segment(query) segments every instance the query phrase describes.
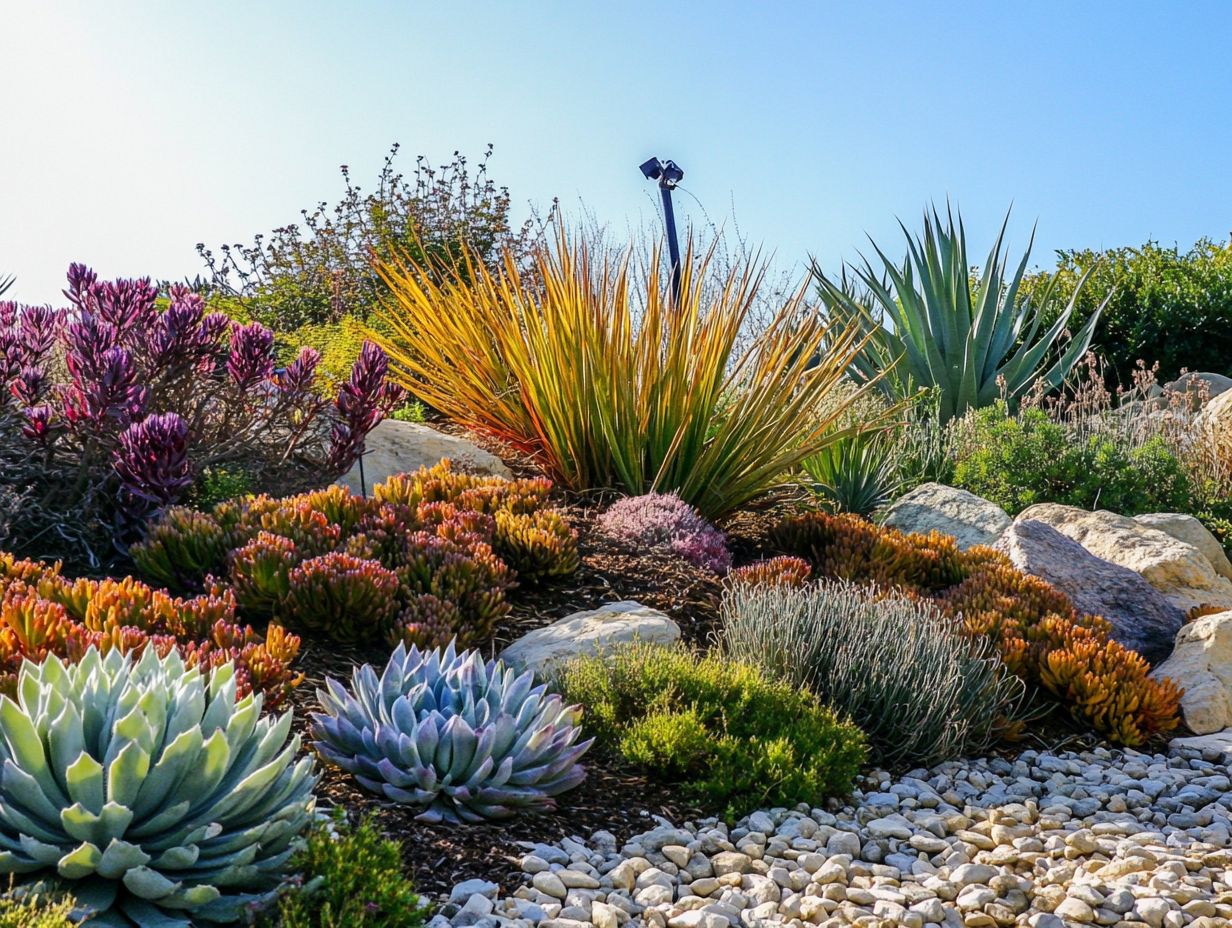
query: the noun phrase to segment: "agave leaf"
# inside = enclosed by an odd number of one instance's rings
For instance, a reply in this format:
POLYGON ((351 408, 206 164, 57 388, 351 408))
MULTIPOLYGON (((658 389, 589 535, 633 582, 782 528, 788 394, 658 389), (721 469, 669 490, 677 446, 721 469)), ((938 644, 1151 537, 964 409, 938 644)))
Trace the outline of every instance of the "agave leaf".
POLYGON ((65 879, 76 880, 94 873, 102 857, 102 852, 94 845, 88 842, 83 842, 75 849, 61 858, 57 868, 59 875, 65 879))

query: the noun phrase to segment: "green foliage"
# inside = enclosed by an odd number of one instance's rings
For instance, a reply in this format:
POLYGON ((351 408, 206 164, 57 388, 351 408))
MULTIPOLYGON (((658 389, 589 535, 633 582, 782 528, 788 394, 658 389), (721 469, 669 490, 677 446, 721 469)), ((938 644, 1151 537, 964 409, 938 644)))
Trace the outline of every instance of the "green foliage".
POLYGON ((247 471, 227 465, 207 466, 197 478, 185 500, 185 505, 199 511, 207 511, 225 500, 242 497, 252 494, 255 488, 253 478, 247 471))
POLYGON ((406 422, 421 423, 425 421, 427 408, 423 403, 417 400, 412 400, 394 411, 391 416, 394 420, 406 422))
POLYGON ((175 649, 162 659, 151 646, 137 662, 114 649, 104 657, 92 646, 77 664, 66 664, 56 657, 23 665, 17 687, 18 699, 0 698, 0 719, 4 732, 0 758, 6 774, 0 784, 0 872, 21 874, 32 880, 62 877, 84 911, 100 914, 101 924, 187 926, 180 913, 192 909, 194 924, 237 921, 247 907, 268 898, 285 873, 285 863, 313 815, 315 775, 311 758, 296 759, 300 738, 291 734, 291 714, 262 716, 262 697, 250 695, 238 700, 234 666, 226 662, 206 674, 186 667, 175 649))
POLYGON ((1045 325, 1052 322, 1071 298, 1076 306, 1070 324, 1077 327, 1095 315, 1104 294, 1111 294, 1095 334, 1095 344, 1122 384, 1131 383, 1137 360, 1159 363, 1161 380, 1171 380, 1183 369, 1232 375, 1232 242, 1217 243, 1202 239, 1186 252, 1149 241, 1141 247, 1114 248, 1105 251, 1075 250, 1058 252, 1056 271, 1029 274, 1023 281, 1023 294, 1039 303, 1055 279, 1055 290, 1044 308, 1045 325), (1077 283, 1089 274, 1087 287, 1079 289, 1077 283))
POLYGON ((1232 558, 1232 498, 1209 499, 1199 512, 1195 513, 1196 518, 1218 539, 1232 558))
POLYGON ((74 907, 72 898, 33 892, 28 894, 7 894, 0 897, 0 928, 73 928, 79 923, 71 917, 74 907))
POLYGON ((881 766, 929 766, 958 756, 983 752, 994 742, 1003 723, 1014 715, 1023 693, 1022 681, 1006 670, 989 639, 974 639, 964 634, 960 625, 927 602, 882 593, 875 588, 825 582, 803 586, 732 584, 725 593, 722 606, 723 641, 726 652, 796 686, 808 687, 823 701, 859 723, 867 735, 872 759, 881 766))
MULTIPOLYGON (((1021 296, 1018 289, 1030 255, 1030 245, 1013 273, 1007 276, 1008 259, 1003 246, 1007 216, 982 271, 972 279, 963 223, 949 210, 944 222, 935 209, 925 215, 923 236, 913 236, 903 227, 909 254, 900 266, 875 245, 879 267, 868 261, 853 274, 865 293, 858 293, 845 276, 835 283, 814 264, 813 271, 822 298, 834 318, 859 325, 870 337, 852 366, 851 375, 861 382, 876 381, 885 394, 902 400, 925 386, 939 390, 939 414, 942 422, 995 402, 1004 392, 1014 402, 1039 383, 1054 389, 1086 351, 1099 315, 1098 307, 1067 345, 1062 338, 1073 311, 1073 301, 1046 327, 1036 303, 1021 296)), ((1075 283, 1075 295, 1081 294, 1083 279, 1075 283)))
POLYGON ((803 461, 802 466, 811 483, 810 488, 821 500, 827 511, 846 512, 869 516, 896 495, 900 484, 896 458, 895 436, 889 432, 852 432, 803 461))
POLYGON ((566 700, 584 706, 588 730, 596 739, 652 773, 680 784, 692 798, 725 808, 729 814, 769 805, 787 805, 847 794, 866 754, 863 733, 805 692, 767 677, 759 670, 715 654, 700 656, 682 647, 665 647, 638 643, 601 656, 580 658, 563 667, 558 681, 566 700))
MULTIPOLYGON (((254 238, 252 245, 223 245, 216 253, 201 243, 197 247, 210 275, 210 287, 221 305, 230 304, 229 314, 256 320, 279 333, 298 332, 304 343, 319 347, 304 326, 334 325, 348 315, 365 320, 388 292, 372 267, 373 256, 388 261, 405 255, 426 267, 451 262, 467 247, 492 263, 505 246, 521 256, 534 236, 530 221, 518 229, 511 225, 511 198, 506 188, 498 187, 487 174, 491 147, 475 167, 459 154, 449 163, 435 167, 420 157, 411 176, 403 176, 394 165, 399 146, 394 144, 370 193, 353 184, 348 167, 340 168, 346 190, 337 204, 303 211, 303 224, 289 224, 254 238)), ((326 351, 325 370, 341 370, 349 350, 341 344, 335 357, 326 351)))
POLYGON ((1077 441, 1063 425, 1054 421, 1041 409, 1028 409, 1011 416, 1003 403, 974 412, 959 428, 954 473, 954 484, 996 503, 1013 515, 1035 503, 1054 502, 1089 509, 1101 508, 1128 515, 1160 511, 1184 512, 1192 508, 1193 488, 1184 468, 1162 437, 1154 436, 1133 448, 1096 433, 1077 441))
POLYGON ((347 827, 339 813, 331 826, 322 824, 309 833, 305 846, 291 861, 290 868, 300 874, 301 886, 281 894, 275 910, 262 916, 257 923, 262 928, 419 928, 430 914, 430 907, 415 892, 412 884, 403 873, 400 843, 383 836, 370 818, 353 827, 347 827))

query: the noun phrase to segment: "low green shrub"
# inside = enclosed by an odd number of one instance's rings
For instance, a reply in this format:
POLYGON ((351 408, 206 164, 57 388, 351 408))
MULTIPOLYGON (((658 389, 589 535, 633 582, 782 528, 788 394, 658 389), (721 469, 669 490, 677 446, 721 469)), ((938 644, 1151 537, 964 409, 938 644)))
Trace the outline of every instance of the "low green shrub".
POLYGON ((330 825, 320 824, 309 833, 305 846, 291 861, 290 868, 300 874, 301 885, 282 894, 273 910, 265 913, 258 919, 259 928, 419 928, 432 910, 415 891, 413 885, 403 872, 400 843, 383 836, 370 818, 355 826, 347 826, 339 814, 330 825))
POLYGON ((827 704, 860 723, 868 738, 872 761, 886 766, 929 766, 961 755, 979 753, 994 743, 1005 721, 1013 719, 1023 692, 1022 681, 1006 670, 990 640, 966 636, 959 624, 929 603, 846 583, 826 582, 802 586, 731 584, 722 601, 723 645, 726 652, 796 686, 807 687, 827 704))
POLYGON ((417 423, 421 423, 425 422, 427 409, 423 403, 417 400, 413 400, 394 410, 391 417, 397 421, 417 423))
POLYGON ((1004 403, 974 412, 957 429, 954 484, 998 504, 1012 515, 1035 503, 1054 502, 1089 509, 1101 508, 1127 515, 1161 511, 1187 511, 1192 507, 1193 487, 1184 467, 1161 436, 1153 436, 1132 447, 1095 433, 1077 441, 1064 425, 1051 419, 1042 409, 1027 409, 1011 416, 1004 403))
POLYGON ((222 465, 206 467, 196 479, 185 499, 185 504, 191 508, 201 511, 207 511, 217 504, 229 499, 251 495, 255 490, 255 483, 251 475, 243 469, 222 465))
POLYGON ((558 682, 566 701, 584 706, 587 728, 597 741, 658 776, 679 784, 692 799, 723 808, 731 815, 754 808, 810 802, 848 793, 866 755, 865 738, 856 726, 840 718, 809 693, 770 678, 757 668, 714 654, 700 656, 681 646, 669 647, 637 643, 600 656, 579 658, 563 667, 558 682))

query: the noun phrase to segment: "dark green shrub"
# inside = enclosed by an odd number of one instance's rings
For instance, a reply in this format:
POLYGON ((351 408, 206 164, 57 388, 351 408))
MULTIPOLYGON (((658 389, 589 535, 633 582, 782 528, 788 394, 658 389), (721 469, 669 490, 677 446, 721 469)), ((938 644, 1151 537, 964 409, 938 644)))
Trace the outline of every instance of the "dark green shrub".
POLYGON ((999 504, 1012 515, 1036 503, 1053 502, 1089 509, 1105 509, 1127 515, 1161 511, 1187 511, 1192 506, 1193 488, 1183 466, 1162 437, 1152 436, 1133 448, 1096 433, 1076 440, 1064 425, 1054 421, 1041 409, 1028 409, 1013 417, 1002 404, 974 412, 961 427, 962 438, 957 441, 953 484, 999 504))
POLYGON ((288 890, 280 897, 275 910, 264 914, 258 921, 261 928, 419 928, 430 914, 430 908, 415 892, 412 884, 403 873, 400 845, 382 836, 370 819, 353 828, 346 826, 338 816, 332 829, 322 825, 310 833, 305 846, 292 861, 291 867, 302 874, 302 885, 288 890))
POLYGON ((634 644, 602 656, 576 659, 561 671, 559 682, 565 700, 583 705, 587 729, 596 739, 634 763, 681 786, 693 798, 725 809, 729 814, 769 805, 791 805, 848 793, 866 754, 863 734, 809 694, 785 683, 771 680, 758 669, 714 654, 700 656, 684 648, 634 644))
MULTIPOLYGON (((1202 239, 1186 252, 1149 241, 1140 248, 1117 248, 1104 251, 1078 250, 1057 252, 1056 287, 1044 312, 1044 325, 1051 323, 1066 305, 1082 275, 1094 267, 1085 287, 1078 293, 1069 327, 1076 330, 1095 310, 1107 294, 1113 293, 1097 327, 1093 344, 1123 384, 1130 384, 1138 359, 1160 363, 1160 380, 1171 380, 1184 368, 1232 375, 1232 242, 1217 243, 1202 239)), ((1028 276, 1021 287, 1025 296, 1039 299, 1047 289, 1054 272, 1042 271, 1028 276)))

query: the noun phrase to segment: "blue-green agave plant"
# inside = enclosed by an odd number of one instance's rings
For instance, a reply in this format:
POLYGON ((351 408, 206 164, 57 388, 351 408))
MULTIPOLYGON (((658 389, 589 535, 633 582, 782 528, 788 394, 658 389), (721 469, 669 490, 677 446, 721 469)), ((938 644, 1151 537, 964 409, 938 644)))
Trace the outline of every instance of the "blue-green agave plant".
POLYGON ((863 267, 853 268, 855 281, 831 279, 814 263, 811 270, 831 317, 859 324, 870 337, 849 371, 855 380, 866 383, 876 379, 880 390, 899 400, 923 388, 936 388, 939 399, 938 414, 942 422, 1005 397, 1013 404, 1039 382, 1048 389, 1057 388, 1087 350, 1106 301, 1067 342, 1063 338, 1078 296, 1091 272, 1084 274, 1064 310, 1046 330, 1041 331, 1042 309, 1051 297, 1051 286, 1039 305, 1018 295, 1035 234, 1012 276, 1007 276, 1008 265, 1004 242, 1008 213, 981 272, 973 280, 962 220, 948 208, 944 222, 935 209, 925 213, 923 236, 913 236, 901 223, 909 253, 900 266, 873 243, 881 268, 865 258, 863 267))
POLYGON ((354 670, 350 692, 333 678, 317 693, 324 714, 313 715, 314 746, 324 759, 353 774, 363 787, 392 801, 422 806, 421 821, 475 822, 512 816, 517 810, 553 808, 554 797, 582 782, 585 770, 576 763, 593 741, 580 741, 580 710, 535 683, 530 671, 520 675, 497 660, 485 663, 477 651, 458 652, 452 641, 446 648, 428 652, 397 646, 380 677, 370 664, 354 670))
POLYGON ((196 669, 187 669, 176 650, 161 658, 149 647, 138 661, 113 649, 105 657, 92 647, 75 666, 50 656, 42 664, 24 663, 19 674, 16 700, 0 697, 0 870, 33 881, 62 881, 78 902, 78 917, 90 916, 89 925, 176 928, 238 921, 246 907, 267 897, 282 877, 285 864, 314 813, 314 763, 308 756, 296 761, 298 737, 289 738, 291 715, 261 717, 261 696, 236 697, 234 669, 226 663, 205 677, 196 669))

